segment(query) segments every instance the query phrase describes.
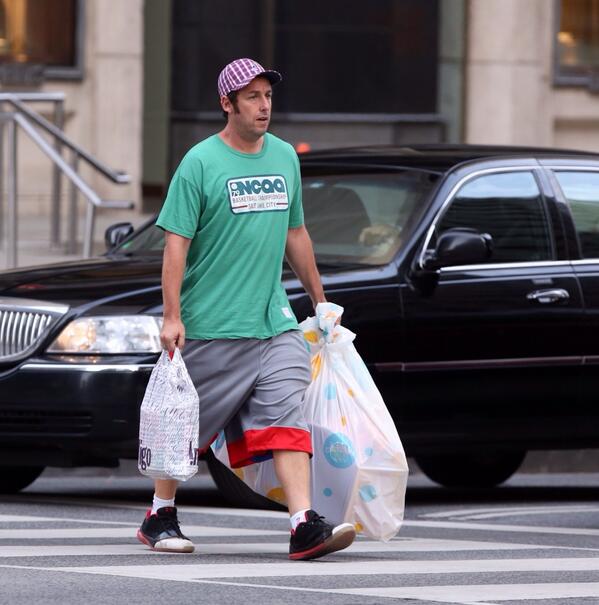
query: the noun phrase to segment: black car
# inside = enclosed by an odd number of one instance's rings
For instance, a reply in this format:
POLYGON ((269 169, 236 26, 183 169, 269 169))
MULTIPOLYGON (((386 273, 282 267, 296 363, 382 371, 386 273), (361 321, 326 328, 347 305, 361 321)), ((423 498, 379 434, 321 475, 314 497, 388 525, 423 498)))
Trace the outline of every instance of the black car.
MULTIPOLYGON (((466 146, 362 147, 302 155, 304 210, 328 298, 346 308, 342 323, 357 333, 356 345, 379 386, 406 448, 428 476, 444 485, 488 486, 498 484, 515 472, 528 449, 599 448, 599 154, 528 148, 466 146)), ((160 268, 163 233, 151 222, 132 234, 130 225, 116 225, 106 233, 112 247, 102 258, 6 272, 0 275, 0 464, 4 466, 1 490, 19 490, 35 479, 45 466, 116 465, 119 459, 137 457, 138 411, 148 377, 158 353, 161 310, 160 268)), ((291 272, 283 266, 283 280, 299 320, 312 313, 310 301, 291 272)), ((234 497, 239 487, 212 458, 208 461, 216 481, 234 497)))

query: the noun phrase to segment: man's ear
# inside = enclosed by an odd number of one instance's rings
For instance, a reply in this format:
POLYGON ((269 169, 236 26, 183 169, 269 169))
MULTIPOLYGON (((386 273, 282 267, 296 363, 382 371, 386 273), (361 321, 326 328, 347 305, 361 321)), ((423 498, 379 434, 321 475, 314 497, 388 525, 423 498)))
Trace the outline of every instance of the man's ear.
POLYGON ((220 99, 221 108, 222 108, 224 112, 228 113, 232 113, 233 111, 233 106, 230 100, 227 96, 221 96, 220 99))

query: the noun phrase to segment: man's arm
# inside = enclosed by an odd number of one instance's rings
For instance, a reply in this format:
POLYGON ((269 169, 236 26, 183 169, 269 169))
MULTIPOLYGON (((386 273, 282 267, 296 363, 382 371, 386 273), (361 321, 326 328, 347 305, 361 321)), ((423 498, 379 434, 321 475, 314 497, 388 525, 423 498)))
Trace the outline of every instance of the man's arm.
POLYGON ((314 307, 319 303, 326 301, 319 273, 316 264, 311 240, 307 231, 304 225, 288 229, 287 241, 285 250, 287 261, 307 292, 311 299, 314 307))
POLYGON ((187 256, 191 240, 166 230, 165 237, 165 245, 163 257, 162 278, 163 306, 163 324, 160 336, 162 347, 172 353, 176 347, 182 349, 185 343, 185 329, 181 320, 180 303, 180 293, 185 270, 187 256))

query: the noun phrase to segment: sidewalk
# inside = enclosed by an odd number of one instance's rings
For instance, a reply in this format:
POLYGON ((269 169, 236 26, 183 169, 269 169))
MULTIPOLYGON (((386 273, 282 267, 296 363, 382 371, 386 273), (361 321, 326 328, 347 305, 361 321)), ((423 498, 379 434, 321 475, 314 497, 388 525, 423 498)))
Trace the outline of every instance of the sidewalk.
MULTIPOLYGON (((57 247, 53 247, 50 242, 50 216, 31 216, 25 215, 18 218, 18 236, 17 267, 22 267, 78 260, 82 258, 82 236, 84 232, 84 219, 80 218, 77 231, 78 237, 78 253, 74 255, 65 254, 65 241, 68 230, 68 224, 66 220, 62 222, 60 231, 62 244, 57 247)), ((95 224, 93 254, 102 254, 106 250, 104 242, 104 233, 107 227, 118 222, 131 222, 136 228, 150 218, 150 214, 144 215, 128 211, 101 211, 97 213, 95 224)), ((0 237, 0 271, 6 270, 7 244, 3 231, 0 237)))

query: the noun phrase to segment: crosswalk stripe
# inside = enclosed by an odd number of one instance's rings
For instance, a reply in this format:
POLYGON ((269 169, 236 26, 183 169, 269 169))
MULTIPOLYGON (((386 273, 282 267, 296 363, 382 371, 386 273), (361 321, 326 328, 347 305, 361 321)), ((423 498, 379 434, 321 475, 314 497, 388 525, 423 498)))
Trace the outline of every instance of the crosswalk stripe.
POLYGON ((551 506, 537 507, 533 506, 496 509, 482 509, 478 511, 472 511, 468 514, 463 511, 448 511, 441 513, 435 513, 423 515, 426 518, 450 518, 455 521, 460 520, 478 520, 517 516, 530 516, 564 514, 572 514, 594 512, 599 512, 599 506, 584 505, 580 506, 565 505, 563 506, 551 506))
POLYGON ((493 605, 490 601, 507 601, 549 599, 556 600, 570 598, 582 598, 599 597, 599 583, 583 583, 496 584, 433 586, 401 587, 356 588, 328 589, 330 593, 365 596, 370 597, 384 597, 398 599, 414 599, 463 605, 493 605))
MULTIPOLYGON (((344 553, 348 555, 368 553, 380 553, 381 555, 400 552, 413 553, 506 550, 533 550, 539 547, 534 545, 507 544, 469 541, 422 539, 407 539, 386 544, 369 541, 357 541, 344 553)), ((88 556, 147 555, 156 555, 157 553, 136 542, 129 544, 48 545, 24 546, 20 545, 0 546, 0 558, 27 557, 88 556)), ((196 554, 203 555, 248 554, 287 554, 289 544, 285 542, 269 543, 260 542, 256 543, 247 542, 239 543, 205 543, 196 546, 196 554)))
MULTIPOLYGON (((35 539, 86 538, 130 538, 135 536, 137 524, 124 528, 51 528, 29 529, 0 529, 0 539, 35 539)), ((207 526, 190 525, 184 527, 185 535, 192 537, 262 536, 267 535, 289 535, 288 531, 207 526)))
POLYGON ((475 515, 497 514, 510 513, 515 515, 531 511, 546 511, 550 513, 594 511, 599 509, 598 505, 559 504, 561 505, 543 505, 509 506, 505 507, 495 506, 491 507, 458 509, 454 508, 446 510, 420 514, 420 518, 437 519, 450 518, 455 520, 459 518, 466 518, 475 515))
POLYGON ((508 532, 540 534, 557 534, 570 535, 599 536, 599 529, 589 528, 538 526, 512 525, 500 524, 469 523, 458 521, 434 521, 412 520, 404 520, 403 525, 407 527, 445 529, 474 530, 502 532, 508 532))
POLYGON ((417 575, 534 572, 560 572, 577 571, 592 572, 599 571, 599 558, 553 558, 535 559, 516 559, 418 560, 396 561, 388 560, 370 561, 302 562, 213 564, 215 563, 140 566, 78 567, 57 567, 56 569, 72 572, 167 580, 182 580, 253 577, 272 577, 291 576, 297 578, 301 576, 384 575, 417 575))
MULTIPOLYGON (((22 501, 56 505, 92 505, 96 508, 102 508, 147 511, 149 507, 147 503, 143 504, 125 501, 100 501, 96 499, 88 498, 71 498, 67 497, 39 496, 32 494, 27 494, 26 497, 22 496, 12 497, 15 502, 22 502, 22 501)), ((177 504, 177 510, 180 512, 197 513, 221 516, 234 516, 252 518, 262 518, 285 519, 289 519, 289 514, 284 511, 274 511, 255 509, 246 509, 229 507, 225 508, 184 505, 177 504)))
MULTIPOLYGON (((556 599, 599 597, 599 583, 580 582, 558 583, 461 585, 457 584, 438 586, 348 588, 317 588, 231 581, 176 577, 166 579, 176 581, 257 589, 265 589, 300 592, 322 593, 395 599, 409 599, 426 602, 450 603, 454 605, 496 605, 490 601, 508 601, 512 602, 524 600, 556 599)), ((84 573, 95 573, 75 568, 40 567, 12 565, 0 565, 0 568, 45 571, 49 572, 80 571, 84 573)))
POLYGON ((52 517, 13 515, 0 514, 0 524, 7 523, 21 523, 44 522, 49 522, 53 523, 62 522, 85 524, 115 525, 138 526, 139 523, 116 521, 100 520, 80 518, 52 517))

